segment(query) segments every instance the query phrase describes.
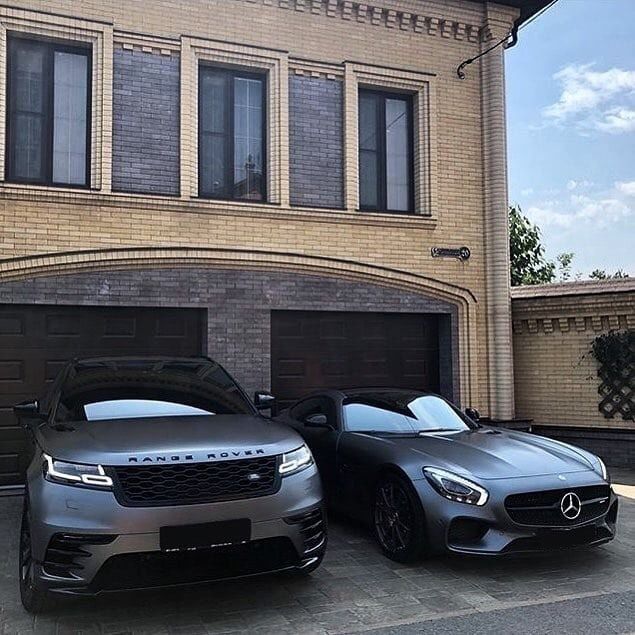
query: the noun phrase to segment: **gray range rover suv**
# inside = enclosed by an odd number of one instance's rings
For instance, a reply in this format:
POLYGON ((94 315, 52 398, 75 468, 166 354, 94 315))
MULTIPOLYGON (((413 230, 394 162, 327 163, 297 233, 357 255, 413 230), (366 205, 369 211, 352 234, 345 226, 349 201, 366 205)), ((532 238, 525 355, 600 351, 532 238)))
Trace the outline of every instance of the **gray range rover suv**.
POLYGON ((253 403, 222 366, 206 358, 100 358, 71 361, 56 379, 44 400, 22 403, 14 409, 33 440, 34 454, 28 469, 20 541, 19 578, 22 603, 30 613, 47 609, 54 594, 95 594, 108 591, 193 583, 285 570, 308 573, 319 566, 326 546, 326 528, 320 479, 310 451, 296 432, 259 414, 258 410, 271 407, 273 396, 257 392, 253 403))

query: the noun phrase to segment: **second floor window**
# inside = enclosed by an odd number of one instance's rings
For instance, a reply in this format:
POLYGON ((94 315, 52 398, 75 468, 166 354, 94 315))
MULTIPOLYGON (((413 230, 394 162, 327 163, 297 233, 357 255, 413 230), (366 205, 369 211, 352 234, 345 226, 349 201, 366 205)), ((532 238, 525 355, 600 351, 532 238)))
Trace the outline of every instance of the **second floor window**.
POLYGON ((10 37, 8 51, 7 105, 8 109, 6 175, 8 181, 49 185, 85 186, 89 183, 90 49, 86 48, 24 38, 10 37))
POLYGON ((199 196, 212 198, 262 201, 266 199, 265 146, 264 141, 265 117, 265 81, 262 75, 225 70, 201 65, 199 71, 199 196))
POLYGON ((359 90, 359 190, 360 208, 364 210, 401 212, 411 212, 414 208, 412 149, 412 97, 401 94, 393 94, 370 90, 359 90))

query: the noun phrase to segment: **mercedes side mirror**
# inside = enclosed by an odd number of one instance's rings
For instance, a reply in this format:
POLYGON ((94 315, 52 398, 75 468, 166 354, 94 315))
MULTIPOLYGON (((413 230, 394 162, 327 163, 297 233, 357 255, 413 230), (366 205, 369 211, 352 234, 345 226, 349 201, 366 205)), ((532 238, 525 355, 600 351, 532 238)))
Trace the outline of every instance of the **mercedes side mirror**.
POLYGON ((49 415, 40 412, 40 405, 38 400, 28 400, 17 404, 13 407, 13 411, 16 417, 20 420, 29 419, 46 420, 49 415))
POLYGON ((275 405, 276 401, 275 397, 270 393, 266 391, 256 391, 254 395, 254 404, 258 410, 264 410, 273 409, 275 405))
POLYGON ((478 422, 480 418, 480 414, 478 410, 474 408, 469 407, 465 409, 465 414, 471 419, 476 422, 478 422))
POLYGON ((326 428, 331 429, 326 415, 322 413, 317 413, 307 417, 304 421, 304 425, 308 427, 322 428, 326 428))

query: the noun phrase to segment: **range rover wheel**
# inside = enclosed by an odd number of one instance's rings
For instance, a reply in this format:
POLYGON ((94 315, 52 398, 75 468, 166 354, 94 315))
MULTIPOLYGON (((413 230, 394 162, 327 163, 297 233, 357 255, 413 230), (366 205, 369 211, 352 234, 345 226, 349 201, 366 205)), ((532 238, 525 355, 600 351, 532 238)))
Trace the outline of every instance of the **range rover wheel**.
POLYGON ((376 539, 386 556, 395 561, 405 563, 416 561, 426 554, 426 538, 424 513, 420 502, 410 486, 403 478, 391 474, 380 479, 375 490, 374 507, 374 531, 376 539))
POLYGON ((26 611, 33 614, 42 613, 51 607, 51 600, 49 594, 36 588, 34 582, 34 564, 32 554, 32 549, 30 519, 28 504, 25 496, 20 533, 19 564, 19 584, 21 601, 26 611))

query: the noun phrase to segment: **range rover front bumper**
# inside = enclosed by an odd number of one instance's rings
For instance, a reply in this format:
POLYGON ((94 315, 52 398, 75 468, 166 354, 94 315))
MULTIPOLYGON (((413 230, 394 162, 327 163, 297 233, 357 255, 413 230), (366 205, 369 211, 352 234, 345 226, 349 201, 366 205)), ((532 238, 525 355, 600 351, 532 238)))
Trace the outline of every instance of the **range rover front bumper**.
POLYGON ((327 536, 321 485, 317 470, 314 465, 298 473, 284 477, 276 493, 256 498, 168 507, 123 507, 112 492, 75 487, 49 482, 36 472, 29 475, 28 490, 36 587, 45 591, 68 594, 96 594, 107 591, 187 584, 287 570, 299 570, 310 567, 325 552, 327 536), (205 548, 161 551, 160 527, 188 526, 235 519, 249 519, 251 526, 250 540, 239 544, 226 544, 205 548))

